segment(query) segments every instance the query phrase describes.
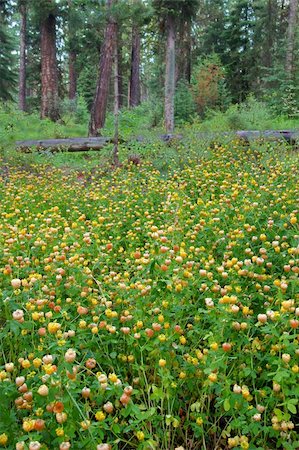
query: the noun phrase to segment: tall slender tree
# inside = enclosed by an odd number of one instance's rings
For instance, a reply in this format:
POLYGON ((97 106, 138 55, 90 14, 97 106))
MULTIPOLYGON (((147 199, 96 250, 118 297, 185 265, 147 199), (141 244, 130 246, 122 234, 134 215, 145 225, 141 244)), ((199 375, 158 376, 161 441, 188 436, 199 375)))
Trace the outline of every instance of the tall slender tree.
POLYGON ((26 58, 27 36, 27 4, 26 0, 20 0, 19 4, 20 20, 20 53, 19 76, 19 109, 25 112, 26 108, 26 58))
POLYGON ((164 110, 164 119, 166 132, 169 133, 173 132, 174 128, 174 105, 175 83, 176 59, 175 51, 176 41, 176 37, 178 18, 183 18, 186 20, 190 20, 197 10, 198 6, 198 0, 153 0, 153 4, 159 17, 163 22, 166 38, 165 63, 165 87, 164 110))
POLYGON ((59 107, 58 82, 58 72, 56 50, 56 17, 57 11, 55 2, 50 0, 40 13, 41 17, 40 21, 41 53, 41 118, 48 118, 56 122, 60 118, 59 107))
POLYGON ((139 105, 141 100, 141 47, 142 31, 149 22, 151 10, 142 0, 132 0, 131 5, 131 15, 132 19, 131 34, 131 52, 130 69, 129 92, 129 106, 134 107, 139 105))
POLYGON ((140 47, 141 43, 140 28, 138 24, 134 23, 132 27, 132 37, 131 60, 130 85, 129 91, 130 95, 129 96, 129 106, 132 107, 138 106, 140 103, 140 47))
POLYGON ((71 100, 75 100, 77 96, 77 78, 76 65, 77 55, 75 50, 71 49, 69 52, 69 99, 71 100))
MULTIPOLYGON (((97 80, 96 74, 98 70, 101 48, 103 43, 106 21, 102 2, 90 0, 71 0, 72 8, 68 13, 67 46, 67 50, 69 54, 69 59, 71 59, 71 53, 74 52, 76 62, 69 69, 75 68, 76 87, 78 93, 85 101, 89 111, 91 111, 94 99, 97 80)), ((69 71, 69 80, 73 79, 69 71)))
POLYGON ((123 44, 122 31, 119 25, 118 26, 117 38, 116 49, 117 59, 118 59, 117 63, 117 67, 118 77, 117 75, 118 83, 118 104, 119 110, 122 106, 124 101, 124 77, 123 70, 124 66, 123 55, 123 44))
POLYGON ((13 52, 15 50, 13 37, 8 27, 8 20, 10 15, 8 6, 9 6, 5 0, 0 0, 0 99, 7 101, 8 100, 12 100, 15 92, 17 80, 15 74, 15 60, 13 52))
POLYGON ((68 91, 68 95, 70 100, 75 100, 77 96, 77 85, 78 81, 77 66, 77 57, 79 49, 78 40, 78 35, 84 21, 84 13, 75 0, 68 0, 67 22, 67 38, 68 62, 69 87, 68 91))
POLYGON ((237 2, 233 3, 229 12, 229 22, 223 35, 226 41, 229 51, 229 56, 224 63, 228 65, 228 82, 234 101, 241 102, 247 97, 251 90, 257 74, 256 73, 258 69, 257 64, 258 59, 254 48, 255 40, 255 30, 256 26, 255 17, 255 13, 252 0, 240 0, 237 2))
POLYGON ((117 37, 117 23, 112 11, 112 7, 117 3, 117 0, 107 0, 107 6, 109 15, 105 33, 104 41, 102 46, 99 67, 99 73, 95 95, 90 117, 89 128, 89 136, 96 136, 100 135, 100 129, 103 128, 105 122, 110 80, 117 37))
POLYGON ((266 38, 264 39, 266 46, 263 50, 263 60, 265 67, 271 67, 273 62, 273 47, 275 36, 275 9, 273 0, 267 0, 266 11, 266 38))
POLYGON ((113 162, 115 166, 119 166, 119 153, 118 149, 119 137, 119 97, 120 99, 119 92, 119 66, 118 68, 119 60, 118 50, 115 46, 114 53, 114 137, 113 158, 113 162))
POLYGON ((176 70, 176 82, 180 81, 184 81, 190 84, 191 78, 191 56, 192 48, 191 25, 191 20, 186 20, 183 18, 179 21, 178 30, 178 42, 176 56, 177 61, 176 70))
POLYGON ((165 23, 166 34, 167 38, 166 42, 165 71, 165 106, 164 104, 165 112, 165 128, 167 133, 173 132, 174 128, 174 105, 175 83, 175 41, 176 37, 175 18, 172 12, 167 15, 165 23))

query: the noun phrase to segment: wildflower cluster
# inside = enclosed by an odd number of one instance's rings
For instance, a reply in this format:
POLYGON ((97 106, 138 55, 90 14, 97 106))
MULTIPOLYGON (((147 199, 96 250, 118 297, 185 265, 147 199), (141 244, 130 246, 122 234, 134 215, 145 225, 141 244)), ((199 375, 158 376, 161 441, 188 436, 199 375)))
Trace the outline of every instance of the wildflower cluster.
POLYGON ((57 169, 39 168, 39 174, 17 171, 1 182, 0 202, 0 346, 0 447, 19 450, 72 449, 114 450, 123 448, 156 449, 191 448, 195 441, 199 448, 271 449, 276 448, 293 449, 299 447, 296 425, 299 393, 298 375, 299 371, 299 299, 298 156, 279 158, 236 146, 216 147, 211 156, 194 162, 188 160, 184 168, 164 177, 149 164, 124 167, 102 177, 82 173, 89 181, 57 169))

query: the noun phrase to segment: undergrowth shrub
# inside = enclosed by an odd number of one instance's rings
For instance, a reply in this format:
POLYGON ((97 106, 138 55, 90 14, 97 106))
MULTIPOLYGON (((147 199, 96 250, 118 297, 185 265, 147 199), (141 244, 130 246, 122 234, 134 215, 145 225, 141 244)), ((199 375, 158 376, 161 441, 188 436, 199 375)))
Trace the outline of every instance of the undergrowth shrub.
POLYGON ((182 124, 186 122, 191 122, 195 115, 196 109, 194 100, 191 89, 186 81, 180 81, 177 86, 175 96, 175 119, 177 124, 182 124))

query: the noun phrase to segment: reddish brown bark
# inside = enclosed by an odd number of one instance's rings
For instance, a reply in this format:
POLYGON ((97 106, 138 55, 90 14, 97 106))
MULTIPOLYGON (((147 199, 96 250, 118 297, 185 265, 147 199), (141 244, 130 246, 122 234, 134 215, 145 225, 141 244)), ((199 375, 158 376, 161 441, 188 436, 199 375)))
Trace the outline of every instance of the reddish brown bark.
POLYGON ((20 14, 21 18, 20 35, 20 56, 19 79, 19 109, 25 112, 26 108, 26 41, 27 41, 26 37, 27 33, 27 13, 26 2, 23 0, 20 4, 20 14))
MULTIPOLYGON (((105 31, 104 41, 102 46, 99 67, 99 74, 97 83, 95 96, 91 112, 91 116, 89 126, 89 136, 100 136, 100 129, 103 128, 105 121, 109 89, 111 75, 114 56, 117 38, 117 24, 111 13, 105 31)), ((117 3, 117 0, 108 0, 107 4, 108 8, 117 3)))
POLYGON ((76 99, 77 91, 77 82, 76 61, 76 56, 77 56, 75 51, 70 51, 69 54, 69 99, 72 100, 76 99))
POLYGON ((56 19, 54 15, 50 14, 42 21, 41 28, 41 86, 42 94, 41 103, 41 118, 48 118, 56 122, 60 118, 59 111, 58 84, 58 74, 56 54, 56 19))
POLYGON ((140 36, 140 32, 139 27, 134 25, 132 31, 132 40, 131 63, 130 87, 130 94, 129 103, 130 107, 137 107, 140 103, 140 40, 141 42, 140 36))
POLYGON ((122 107, 124 98, 123 87, 123 54, 122 50, 123 44, 122 38, 120 30, 119 29, 117 36, 117 50, 116 48, 118 61, 117 60, 118 72, 118 99, 119 109, 122 107))

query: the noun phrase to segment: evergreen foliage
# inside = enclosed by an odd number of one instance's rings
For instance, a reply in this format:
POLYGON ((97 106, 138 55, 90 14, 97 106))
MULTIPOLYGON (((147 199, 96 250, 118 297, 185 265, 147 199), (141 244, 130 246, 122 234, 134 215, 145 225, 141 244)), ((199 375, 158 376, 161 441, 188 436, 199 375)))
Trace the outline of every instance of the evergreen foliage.
POLYGON ((217 54, 213 54, 204 58, 198 62, 194 69, 192 84, 192 90, 197 111, 201 117, 204 117, 207 110, 212 108, 216 109, 225 110, 228 106, 231 100, 226 84, 226 74, 225 69, 222 65, 220 59, 217 54))
MULTIPOLYGON (((177 123, 191 120, 191 116, 198 114, 202 117, 212 108, 224 110, 232 103, 242 103, 250 94, 267 104, 275 114, 283 114, 292 118, 298 117, 299 89, 299 76, 298 57, 299 43, 298 26, 294 33, 289 32, 290 1, 270 0, 119 0, 118 4, 113 6, 113 14, 119 25, 118 43, 121 95, 123 108, 128 105, 131 68, 132 26, 140 27, 141 44, 140 65, 140 81, 141 101, 150 101, 154 106, 152 115, 154 124, 159 123, 165 89, 166 29, 167 25, 166 18, 172 16, 175 22, 176 37, 175 98, 175 115, 177 123), (217 58, 218 72, 212 76, 208 69, 203 69, 203 61, 206 65, 211 58, 217 58), (286 72, 286 53, 289 48, 293 49, 292 72, 286 72)), ((81 96, 90 111, 94 97, 100 56, 107 19, 106 1, 84 0, 27 0, 27 64, 26 68, 27 82, 27 107, 30 112, 40 110, 41 90, 40 24, 50 13, 56 17, 56 43, 59 84, 59 96, 64 105, 69 92, 70 71, 69 60, 73 56, 76 97, 81 96)), ((19 2, 15 0, 0 0, 0 100, 17 100, 19 36, 19 2)), ((108 102, 108 111, 113 108, 112 81, 108 102)))
POLYGON ((9 6, 7 1, 1 1, 0 4, 0 99, 5 101, 13 99, 13 95, 16 91, 16 84, 17 80, 15 60, 14 51, 16 47, 16 43, 11 31, 8 26, 8 18, 9 6))

